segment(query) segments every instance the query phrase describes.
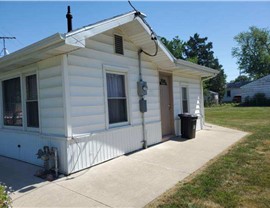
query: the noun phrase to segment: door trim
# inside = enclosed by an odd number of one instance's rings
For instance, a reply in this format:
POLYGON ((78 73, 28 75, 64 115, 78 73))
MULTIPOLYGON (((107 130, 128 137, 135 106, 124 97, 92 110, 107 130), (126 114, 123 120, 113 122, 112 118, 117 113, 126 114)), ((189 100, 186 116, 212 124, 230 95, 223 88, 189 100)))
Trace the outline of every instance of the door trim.
MULTIPOLYGON (((169 90, 170 94, 169 97, 171 105, 170 118, 171 123, 170 130, 171 128, 171 133, 166 135, 164 135, 161 127, 161 131, 162 137, 174 136, 175 135, 174 118, 174 110, 173 93, 173 75, 172 73, 168 73, 160 71, 159 72, 159 82, 160 82, 160 80, 161 76, 165 76, 168 77, 169 81, 169 90)), ((161 94, 160 83, 159 84, 159 88, 160 104, 160 114, 161 126, 162 124, 162 118, 161 107, 162 109, 161 102, 161 94)))

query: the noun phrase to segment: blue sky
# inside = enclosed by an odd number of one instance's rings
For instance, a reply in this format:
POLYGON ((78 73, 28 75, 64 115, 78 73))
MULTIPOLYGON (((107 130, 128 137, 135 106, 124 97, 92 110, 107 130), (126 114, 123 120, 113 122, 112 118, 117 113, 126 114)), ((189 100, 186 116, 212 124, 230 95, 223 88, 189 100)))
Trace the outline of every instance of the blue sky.
MULTIPOLYGON (((161 1, 155 2, 133 1, 133 5, 140 11, 147 15, 147 21, 158 35, 171 39, 177 35, 183 40, 187 40, 197 32, 202 37, 208 37, 208 41, 213 42, 213 47, 214 53, 222 65, 227 75, 227 82, 239 76, 236 61, 231 55, 231 50, 236 44, 233 37, 239 33, 247 30, 251 26, 270 29, 270 2, 187 2, 175 1, 169 2, 161 1)), ((91 1, 87 2, 10 2, 0 1, 0 36, 16 36, 16 40, 7 41, 6 45, 9 52, 13 52, 32 43, 49 36, 57 32, 66 33, 66 21, 65 17, 67 4, 71 6, 73 17, 73 29, 104 19, 133 10, 126 1, 116 2, 112 1, 106 2, 95 2, 91 1)), ((0 42, 0 49, 2 49, 2 42, 0 42)))

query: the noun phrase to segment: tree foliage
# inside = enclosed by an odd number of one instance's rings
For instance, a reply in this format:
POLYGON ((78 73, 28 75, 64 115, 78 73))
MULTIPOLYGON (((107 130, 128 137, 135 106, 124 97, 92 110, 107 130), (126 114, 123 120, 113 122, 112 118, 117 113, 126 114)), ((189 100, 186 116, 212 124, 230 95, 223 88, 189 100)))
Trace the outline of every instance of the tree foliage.
POLYGON ((269 30, 265 29, 260 29, 254 26, 249 28, 249 31, 240 33, 236 36, 234 38, 237 43, 237 47, 232 48, 232 55, 237 58, 237 64, 239 65, 239 69, 243 72, 247 74, 254 79, 257 79, 270 74, 270 34, 269 30))
POLYGON ((170 41, 163 37, 161 39, 162 42, 169 50, 174 56, 175 58, 179 59, 183 59, 184 43, 184 41, 180 40, 178 36, 177 36, 170 41))
POLYGON ((179 40, 179 38, 177 35, 173 40, 169 41, 163 37, 161 40, 165 45, 176 58, 184 59, 185 60, 201 65, 214 69, 221 71, 217 76, 209 80, 204 83, 204 89, 214 91, 219 93, 220 100, 222 99, 225 91, 224 89, 226 80, 226 76, 222 67, 219 63, 218 59, 214 57, 213 45, 212 42, 207 42, 208 37, 201 38, 196 32, 193 37, 192 37, 186 42, 179 40))
POLYGON ((213 45, 212 42, 207 42, 208 38, 207 37, 201 38, 196 32, 193 37, 189 37, 191 38, 186 42, 184 54, 186 59, 192 59, 197 58, 197 64, 205 66, 214 69, 219 70, 220 72, 217 76, 209 80, 205 81, 204 88, 205 90, 209 90, 214 91, 219 93, 219 100, 222 100, 223 97, 225 92, 226 75, 225 74, 221 64, 220 65, 218 59, 214 57, 213 45))
POLYGON ((232 82, 240 82, 251 81, 251 78, 249 76, 243 75, 239 75, 236 79, 231 81, 232 82))

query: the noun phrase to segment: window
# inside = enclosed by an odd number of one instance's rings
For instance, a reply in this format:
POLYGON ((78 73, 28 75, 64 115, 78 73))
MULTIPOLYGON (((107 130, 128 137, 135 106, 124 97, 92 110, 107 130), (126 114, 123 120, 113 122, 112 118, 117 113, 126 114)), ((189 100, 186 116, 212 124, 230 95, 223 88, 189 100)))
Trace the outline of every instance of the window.
POLYGON ((124 54, 123 44, 123 40, 122 36, 116 35, 114 35, 115 45, 115 53, 120 54, 124 55, 122 54, 124 54))
POLYGON ((127 110, 127 101, 125 85, 125 75, 123 74, 110 73, 106 73, 107 87, 108 110, 109 116, 109 124, 113 124, 126 122, 128 121, 127 110))
POLYGON ((22 111, 21 94, 20 77, 8 80, 2 82, 3 92, 3 109, 4 125, 11 126, 22 126, 22 111))
POLYGON ((25 76, 25 89, 26 87, 25 95, 22 102, 21 80, 19 77, 3 81, 2 83, 3 101, 3 113, 4 125, 9 126, 24 126, 38 128, 39 126, 38 100, 37 91, 37 79, 36 75, 25 76), (23 114, 24 108, 21 102, 25 103, 25 114, 23 114), (23 115, 26 115, 26 118, 23 118, 23 115))
POLYGON ((229 89, 227 92, 227 97, 231 97, 231 91, 229 89))
POLYGON ((27 121, 27 127, 39 127, 39 120, 38 105, 37 86, 37 82, 36 75, 31 75, 26 77, 26 103, 27 121))
POLYGON ((187 113, 188 111, 188 98, 187 91, 187 87, 182 87, 182 107, 183 113, 187 113))

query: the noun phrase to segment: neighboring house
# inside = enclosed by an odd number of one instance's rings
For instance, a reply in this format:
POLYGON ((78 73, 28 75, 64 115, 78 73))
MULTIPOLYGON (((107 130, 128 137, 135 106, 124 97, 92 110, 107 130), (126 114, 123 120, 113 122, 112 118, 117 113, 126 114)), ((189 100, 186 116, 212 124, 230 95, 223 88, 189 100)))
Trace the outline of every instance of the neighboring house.
POLYGON ((246 97, 248 97, 252 98, 255 94, 260 93, 264 93, 267 98, 270 98, 270 75, 268 75, 261 78, 247 84, 241 87, 241 90, 242 102, 244 102, 246 97))
POLYGON ((226 85, 225 92, 223 99, 223 102, 233 102, 233 101, 237 102, 241 102, 241 99, 242 91, 241 87, 249 83, 249 81, 242 81, 240 82, 227 83, 226 85))
POLYGON ((216 75, 218 71, 174 58, 158 39, 158 54, 153 57, 137 52, 142 49, 150 53, 155 53, 155 45, 151 37, 152 32, 144 19, 144 15, 134 12, 129 13, 115 17, 63 34, 57 33, 0 59, 0 155, 6 156, 42 166, 42 161, 36 157, 37 151, 45 145, 58 148, 60 169, 62 173, 69 174, 113 158, 142 148, 147 142, 148 146, 161 142, 163 137, 170 135, 180 135, 178 113, 187 112, 198 115, 197 130, 203 129, 204 120, 203 92, 202 85, 203 80, 216 75), (147 102, 147 113, 139 112, 146 110, 144 101, 139 105, 140 98, 137 91, 137 83, 140 79, 139 66, 141 65, 142 80, 147 82, 148 90, 143 82, 143 89, 148 93, 143 97, 147 102))
POLYGON ((208 91, 207 95, 204 97, 205 102, 207 102, 209 104, 218 104, 219 102, 219 94, 216 92, 212 91, 208 91))

